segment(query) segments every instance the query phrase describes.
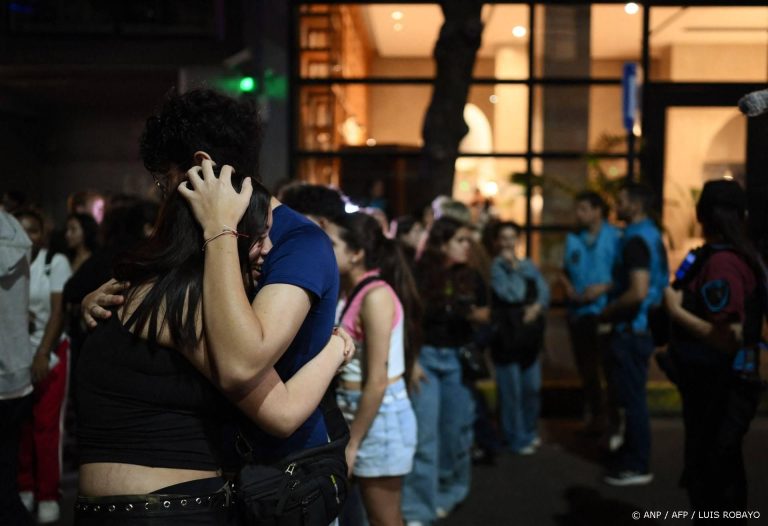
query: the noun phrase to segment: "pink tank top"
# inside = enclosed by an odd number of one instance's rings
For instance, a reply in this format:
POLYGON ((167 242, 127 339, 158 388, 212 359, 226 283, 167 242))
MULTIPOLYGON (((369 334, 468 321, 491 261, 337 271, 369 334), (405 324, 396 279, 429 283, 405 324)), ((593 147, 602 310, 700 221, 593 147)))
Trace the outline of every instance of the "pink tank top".
MULTIPOLYGON (((404 342, 404 324, 403 307, 395 292, 384 280, 370 283, 363 287, 353 299, 352 303, 339 323, 350 335, 355 342, 356 350, 355 355, 341 373, 341 380, 351 382, 362 382, 365 354, 364 342, 365 336, 359 320, 362 303, 367 293, 376 288, 385 287, 390 293, 395 303, 395 315, 392 328, 388 361, 388 377, 392 379, 402 375, 405 371, 404 342)), ((346 299, 342 299, 339 303, 337 310, 337 317, 340 315, 346 304, 346 299)), ((378 274, 378 270, 373 270, 366 273, 361 280, 378 274)))

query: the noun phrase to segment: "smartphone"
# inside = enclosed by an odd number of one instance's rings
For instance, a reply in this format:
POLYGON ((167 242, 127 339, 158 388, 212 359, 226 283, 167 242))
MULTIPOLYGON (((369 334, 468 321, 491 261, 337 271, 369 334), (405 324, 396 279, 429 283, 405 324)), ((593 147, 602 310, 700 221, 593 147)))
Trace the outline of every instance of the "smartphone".
POLYGON ((697 258, 697 251, 692 249, 686 256, 678 268, 675 273, 675 279, 679 281, 683 280, 695 262, 697 258))

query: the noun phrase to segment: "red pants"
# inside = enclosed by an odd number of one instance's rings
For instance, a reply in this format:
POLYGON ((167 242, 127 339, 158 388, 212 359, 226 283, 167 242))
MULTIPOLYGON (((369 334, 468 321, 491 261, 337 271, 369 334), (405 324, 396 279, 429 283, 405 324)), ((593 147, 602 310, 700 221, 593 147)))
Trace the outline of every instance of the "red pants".
POLYGON ((68 384, 69 354, 69 342, 66 338, 59 345, 55 352, 59 358, 59 362, 42 382, 36 385, 33 395, 34 403, 32 417, 22 426, 19 458, 18 491, 33 491, 37 500, 60 500, 61 458, 61 450, 64 410, 68 384))

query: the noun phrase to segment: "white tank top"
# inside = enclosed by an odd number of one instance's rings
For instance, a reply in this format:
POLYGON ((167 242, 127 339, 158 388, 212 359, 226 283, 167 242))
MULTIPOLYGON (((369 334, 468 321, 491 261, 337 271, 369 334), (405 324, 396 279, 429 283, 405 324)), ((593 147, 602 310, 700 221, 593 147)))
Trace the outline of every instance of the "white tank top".
MULTIPOLYGON (((344 315, 338 322, 350 335, 354 341, 356 349, 355 355, 342 371, 340 380, 348 382, 362 382, 364 366, 366 355, 364 346, 365 336, 361 326, 358 322, 363 299, 370 290, 380 287, 385 287, 390 293, 395 303, 395 314, 390 341, 388 361, 388 378, 393 379, 403 375, 405 371, 404 332, 404 316, 402 305, 394 290, 384 281, 374 281, 361 289, 344 315)), ((337 306, 337 320, 346 305, 346 299, 342 299, 337 306)), ((373 271, 366 274, 363 278, 377 274, 373 271)))

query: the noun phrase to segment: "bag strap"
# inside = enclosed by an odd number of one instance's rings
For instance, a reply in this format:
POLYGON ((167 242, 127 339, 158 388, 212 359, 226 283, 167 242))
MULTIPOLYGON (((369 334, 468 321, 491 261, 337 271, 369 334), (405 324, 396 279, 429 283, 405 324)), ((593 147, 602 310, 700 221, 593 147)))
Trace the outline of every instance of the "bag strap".
POLYGON ((383 281, 380 276, 381 275, 375 274, 377 275, 372 275, 365 278, 359 282, 357 284, 353 289, 347 298, 345 305, 339 317, 339 324, 341 322, 356 297, 362 290, 366 286, 377 281, 383 281))

